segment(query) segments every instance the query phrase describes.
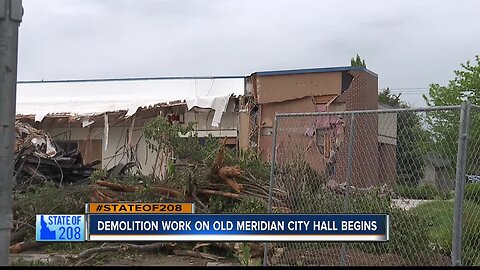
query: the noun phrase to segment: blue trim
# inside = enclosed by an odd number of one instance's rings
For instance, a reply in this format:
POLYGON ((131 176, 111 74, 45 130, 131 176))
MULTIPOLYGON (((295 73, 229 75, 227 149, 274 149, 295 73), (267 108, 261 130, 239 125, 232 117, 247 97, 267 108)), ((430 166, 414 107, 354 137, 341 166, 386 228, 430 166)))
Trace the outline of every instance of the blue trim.
MULTIPOLYGON (((43 80, 33 81, 35 80, 19 81, 16 83, 20 84, 50 83, 70 83, 93 82, 100 82, 123 81, 136 81, 159 80, 164 80, 207 79, 245 79, 245 76, 232 75, 234 76, 187 76, 157 77, 149 77, 127 78, 115 78, 93 79, 50 80, 43 80)), ((343 67, 314 68, 306 69, 281 70, 275 71, 264 71, 252 73, 258 76, 285 75, 297 74, 316 73, 336 72, 349 71, 364 71, 378 78, 378 75, 364 67, 358 67, 347 66, 343 67)))
POLYGON ((345 66, 343 67, 335 67, 321 68, 299 69, 288 70, 270 71, 265 71, 253 73, 259 76, 263 76, 284 75, 300 74, 313 73, 323 73, 332 72, 355 71, 364 71, 376 77, 378 77, 378 75, 364 67, 345 66))
POLYGON ((18 81, 17 84, 24 84, 47 83, 71 83, 92 82, 99 82, 122 81, 135 81, 158 80, 174 80, 197 79, 201 80, 206 79, 245 79, 245 76, 200 76, 196 77, 192 76, 187 76, 185 77, 150 77, 128 78, 116 78, 94 79, 82 79, 62 80, 32 81, 34 80, 26 81, 18 81))

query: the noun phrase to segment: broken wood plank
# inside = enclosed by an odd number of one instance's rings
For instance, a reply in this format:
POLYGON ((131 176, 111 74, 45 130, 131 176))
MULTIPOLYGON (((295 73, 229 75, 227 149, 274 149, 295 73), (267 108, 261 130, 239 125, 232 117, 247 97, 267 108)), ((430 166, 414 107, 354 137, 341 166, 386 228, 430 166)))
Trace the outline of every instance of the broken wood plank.
POLYGON ((242 185, 238 184, 236 181, 231 178, 223 178, 223 179, 227 185, 231 188, 236 192, 239 193, 241 192, 243 188, 242 185))
POLYGON ((37 248, 43 246, 44 246, 49 243, 30 242, 26 241, 28 242, 21 242, 10 246, 9 251, 14 254, 20 253, 30 249, 37 248))

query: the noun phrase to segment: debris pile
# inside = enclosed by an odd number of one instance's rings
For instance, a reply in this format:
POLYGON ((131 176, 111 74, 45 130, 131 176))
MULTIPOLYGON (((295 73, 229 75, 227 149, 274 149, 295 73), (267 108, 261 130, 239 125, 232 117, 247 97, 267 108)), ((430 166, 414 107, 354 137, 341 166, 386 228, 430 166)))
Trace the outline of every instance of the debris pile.
MULTIPOLYGON (((179 139, 173 136, 161 147, 171 147, 175 154, 176 160, 168 165, 166 177, 161 179, 129 173, 136 163, 118 164, 107 171, 102 170, 94 171, 93 164, 84 164, 81 156, 78 150, 67 153, 60 149, 46 133, 25 124, 17 123, 17 133, 15 149, 15 176, 17 186, 29 188, 27 192, 15 192, 14 219, 10 252, 17 253, 46 244, 34 242, 32 238, 35 214, 42 213, 83 213, 86 202, 120 202, 125 201, 148 202, 194 202, 197 213, 266 213, 270 190, 269 179, 270 166, 264 163, 255 152, 230 151, 226 146, 226 138, 222 142, 210 137, 202 146, 195 137, 179 139), (70 182, 79 183, 73 186, 57 184, 70 182), (40 182, 45 185, 35 185, 40 182)), ((161 250, 177 256, 191 256, 219 260, 218 251, 229 252, 235 256, 241 257, 245 264, 255 264, 263 258, 263 243, 200 243, 193 248, 179 243, 174 247, 165 243, 156 243, 151 246, 158 249, 161 244, 161 250)), ((272 211, 279 213, 289 213, 296 209, 294 203, 301 197, 297 188, 290 190, 288 186, 297 187, 298 180, 293 177, 291 186, 277 185, 271 188, 272 211)), ((145 250, 149 245, 120 244, 120 245, 96 247, 71 258, 71 265, 86 265, 92 255, 101 252, 115 252, 121 250, 145 250)), ((171 130, 169 125, 162 128, 155 127, 155 131, 161 130, 157 138, 164 139, 166 134, 177 134, 178 130, 171 130)), ((151 148, 161 153, 170 151, 161 151, 151 148)), ((17 187, 16 191, 24 190, 17 187)))
MULTIPOLYGON (((93 182, 94 190, 94 195, 91 199, 92 202, 113 202, 126 199, 125 193, 136 193, 148 191, 164 202, 195 202, 197 211, 205 213, 230 212, 235 208, 248 212, 255 211, 262 214, 267 210, 266 205, 268 198, 269 190, 268 179, 259 179, 255 176, 255 172, 250 168, 241 169, 239 165, 226 165, 226 147, 224 141, 218 150, 212 164, 194 164, 185 159, 174 164, 178 176, 182 170, 184 179, 171 182, 156 183, 148 187, 144 184, 134 184, 116 180, 111 172, 117 170, 114 166, 107 175, 93 182), (252 203, 257 205, 257 209, 241 209, 241 204, 247 202, 252 203), (222 205, 221 209, 214 208, 213 200, 220 200, 222 205)), ((286 197, 287 192, 274 187, 272 199, 279 205, 282 199, 286 197)), ((126 165, 120 164, 116 166, 122 168, 126 165)), ((116 174, 117 179, 120 175, 116 174)))
POLYGON ((16 186, 23 183, 34 183, 43 181, 48 179, 58 183, 70 183, 79 181, 88 178, 94 170, 93 166, 100 163, 98 159, 88 164, 84 164, 80 151, 76 149, 67 153, 57 146, 48 134, 25 123, 20 122, 16 122, 16 140, 14 148, 14 177, 16 186))
MULTIPOLYGON (((210 159, 199 162, 190 158, 179 159, 173 164, 170 178, 163 181, 155 181, 149 176, 129 173, 136 163, 118 164, 107 171, 103 170, 93 171, 92 165, 83 165, 79 150, 65 154, 45 132, 21 123, 17 123, 17 135, 15 149, 15 174, 17 186, 14 196, 14 227, 12 231, 10 253, 19 253, 45 245, 45 243, 37 243, 32 239, 35 213, 83 213, 86 202, 117 202, 126 201, 149 202, 195 202, 196 211, 206 213, 266 213, 269 189, 268 178, 264 175, 268 168, 247 156, 241 160, 227 150, 224 139, 223 143, 216 141, 215 146, 202 148, 210 159), (57 185, 62 182, 77 182, 77 185, 57 185), (88 177, 88 181, 78 181, 88 177), (47 179, 54 181, 38 181, 47 179), (258 173, 260 166, 262 173, 258 173), (24 189, 19 187, 29 187, 24 189)), ((205 258, 216 261, 222 258, 216 251, 222 250, 222 255, 227 251, 237 255, 242 249, 238 243, 201 243, 193 248, 185 244, 179 243, 174 247, 168 245, 162 246, 161 250, 177 256, 189 256, 205 258)), ((142 250, 148 246, 143 245, 121 244, 117 246, 102 247, 84 251, 96 253, 122 250, 126 247, 142 250)), ((251 250, 249 257, 262 258, 263 248, 261 243, 248 245, 251 250)), ((72 257, 71 265, 87 265, 90 257, 82 254, 72 257)), ((275 199, 282 196, 281 190, 274 189, 275 199)))

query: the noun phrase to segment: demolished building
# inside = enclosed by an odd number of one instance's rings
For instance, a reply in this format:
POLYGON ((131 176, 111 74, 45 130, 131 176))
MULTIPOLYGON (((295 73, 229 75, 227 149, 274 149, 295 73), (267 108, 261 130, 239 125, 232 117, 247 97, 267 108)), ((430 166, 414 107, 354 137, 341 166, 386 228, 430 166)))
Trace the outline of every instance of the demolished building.
MULTIPOLYGON (((272 143, 275 113, 321 112, 335 112, 365 110, 375 110, 379 109, 378 98, 378 75, 364 67, 335 67, 291 70, 256 72, 246 78, 245 96, 249 98, 248 110, 243 111, 241 118, 241 124, 249 127, 240 130, 240 142, 243 147, 253 147, 258 149, 264 160, 270 161, 272 154, 272 143)), ((314 136, 319 147, 311 147, 304 153, 305 159, 315 170, 326 173, 330 170, 329 164, 335 163, 334 180, 341 183, 346 181, 347 163, 347 144, 342 142, 349 134, 349 118, 343 119, 335 115, 305 118, 297 118, 296 121, 310 121, 311 127, 305 129, 295 128, 293 123, 283 125, 281 131, 277 133, 277 162, 281 162, 291 155, 297 145, 308 145, 314 136)), ((354 145, 352 173, 352 184, 356 186, 369 186, 378 182, 394 182, 396 177, 396 162, 395 153, 396 135, 387 130, 386 122, 377 115, 361 115, 356 120, 356 137, 362 140, 354 140, 354 145), (384 140, 386 132, 390 135, 391 140, 384 140)))
MULTIPOLYGON (((17 106, 17 119, 47 131, 62 148, 68 150, 79 148, 86 163, 98 159, 102 162, 96 166, 108 169, 118 164, 134 161, 140 165, 140 171, 144 174, 164 174, 166 170, 155 168, 154 153, 147 149, 141 130, 145 123, 158 116, 165 116, 172 122, 181 124, 196 121, 198 125, 196 132, 201 140, 208 136, 227 138, 226 144, 244 149, 252 148, 257 150, 264 161, 270 162, 272 151, 272 138, 275 114, 293 112, 335 112, 378 109, 378 75, 363 67, 337 67, 257 72, 245 77, 205 78, 173 78, 54 82, 39 82, 19 84, 19 102, 17 106)), ((334 181, 345 182, 347 163, 347 144, 343 142, 348 135, 349 120, 336 116, 316 116, 307 128, 281 132, 278 139, 277 159, 285 158, 293 151, 285 144, 292 136, 302 144, 307 145, 314 140, 316 145, 308 148, 305 157, 311 167, 317 171, 334 175, 334 181)), ((356 120, 356 136, 363 139, 354 141, 352 184, 358 186, 367 186, 380 182, 394 182, 396 178, 396 131, 386 129, 386 123, 391 120, 377 115, 364 115, 356 120)))
POLYGON ((177 78, 179 79, 94 81, 50 82, 35 82, 18 84, 17 120, 47 132, 59 147, 68 152, 78 148, 86 164, 96 160, 102 161, 95 167, 109 169, 120 163, 136 162, 142 174, 149 175, 153 174, 161 178, 166 171, 162 168, 155 168, 155 153, 148 149, 142 132, 145 123, 159 116, 166 117, 170 122, 182 124, 193 121, 197 122, 197 135, 200 140, 208 136, 227 138, 227 145, 235 146, 237 142, 238 126, 237 118, 238 104, 237 94, 243 93, 244 82, 242 78, 219 78, 189 79, 177 78))

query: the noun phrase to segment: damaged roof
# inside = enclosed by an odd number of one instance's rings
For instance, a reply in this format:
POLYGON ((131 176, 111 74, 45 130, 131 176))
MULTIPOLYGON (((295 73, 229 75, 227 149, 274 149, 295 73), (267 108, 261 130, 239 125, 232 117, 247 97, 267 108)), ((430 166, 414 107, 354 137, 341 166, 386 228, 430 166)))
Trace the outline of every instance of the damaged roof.
POLYGON ((344 66, 342 67, 336 67, 320 68, 298 69, 287 70, 267 71, 256 72, 252 74, 256 74, 258 76, 263 76, 284 75, 303 74, 312 73, 323 73, 332 72, 355 71, 364 71, 371 74, 372 75, 378 77, 378 75, 365 67, 349 66, 344 66))
POLYGON ((17 101, 16 108, 17 116, 23 116, 34 117, 36 121, 41 121, 46 115, 59 117, 78 116, 89 116, 101 114, 108 112, 124 112, 127 117, 143 109, 167 106, 173 106, 185 104, 186 100, 198 97, 211 97, 244 94, 244 77, 227 76, 225 77, 174 77, 111 79, 55 81, 31 81, 19 82, 17 86, 17 101))

